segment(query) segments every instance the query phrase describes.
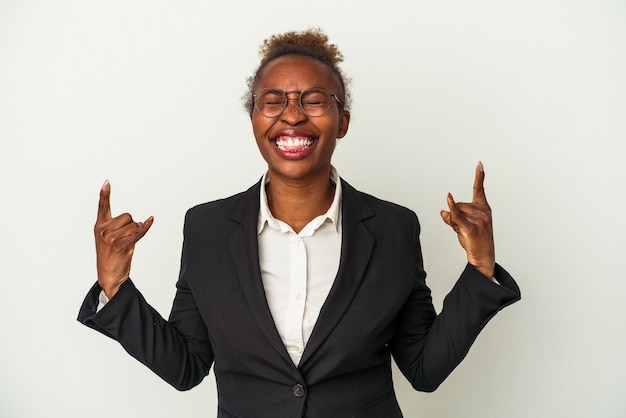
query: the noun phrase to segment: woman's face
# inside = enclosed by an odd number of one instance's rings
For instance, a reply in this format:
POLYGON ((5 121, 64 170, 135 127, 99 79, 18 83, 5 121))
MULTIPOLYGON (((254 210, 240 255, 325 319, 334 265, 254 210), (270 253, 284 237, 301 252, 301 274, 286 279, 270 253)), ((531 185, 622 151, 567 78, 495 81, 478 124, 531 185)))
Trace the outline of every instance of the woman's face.
MULTIPOLYGON (((289 102, 281 114, 272 118, 265 117, 255 108, 251 115, 251 119, 254 135, 261 154, 267 163, 271 178, 281 177, 285 180, 312 180, 319 176, 328 176, 332 156, 337 138, 341 138, 347 133, 350 117, 349 112, 341 109, 335 99, 331 100, 330 108, 322 116, 310 117, 304 113, 298 102, 299 93, 288 93, 289 102)), ((254 93, 265 88, 275 88, 287 92, 301 92, 312 87, 322 87, 341 98, 340 86, 335 76, 328 67, 316 60, 300 56, 283 56, 269 63, 263 70, 254 87, 254 93)))

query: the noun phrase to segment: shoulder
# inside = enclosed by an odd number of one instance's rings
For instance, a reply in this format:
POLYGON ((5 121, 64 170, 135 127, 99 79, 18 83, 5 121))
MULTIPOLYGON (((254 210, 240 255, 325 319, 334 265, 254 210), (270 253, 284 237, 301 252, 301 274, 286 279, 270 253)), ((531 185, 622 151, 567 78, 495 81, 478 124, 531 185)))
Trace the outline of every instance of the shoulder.
POLYGON ((343 197, 342 202, 342 220, 344 235, 350 239, 357 235, 355 231, 362 231, 366 229, 376 241, 379 255, 383 260, 413 260, 415 256, 419 254, 419 237, 421 229, 418 219, 414 211, 396 203, 391 202, 357 190, 343 181, 342 186, 343 197))
POLYGON ((259 201, 260 182, 257 182, 247 190, 228 197, 196 205, 188 210, 185 217, 185 224, 193 223, 192 224, 212 222, 223 222, 228 219, 232 218, 236 220, 248 215, 258 213, 259 201))
POLYGON ((358 190, 342 179, 342 191, 344 204, 350 209, 356 207, 365 208, 364 213, 370 212, 371 217, 381 218, 387 220, 402 220, 412 222, 417 221, 417 217, 414 211, 396 203, 381 199, 372 195, 358 190))

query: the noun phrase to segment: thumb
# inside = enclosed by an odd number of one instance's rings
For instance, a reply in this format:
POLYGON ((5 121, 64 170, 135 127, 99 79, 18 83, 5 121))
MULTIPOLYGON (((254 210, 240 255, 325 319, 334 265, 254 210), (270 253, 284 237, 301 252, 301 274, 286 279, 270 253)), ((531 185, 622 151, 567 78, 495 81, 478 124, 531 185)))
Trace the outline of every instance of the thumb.
POLYGON ((447 225, 451 226, 451 214, 449 211, 441 210, 440 213, 440 215, 443 220, 447 225))

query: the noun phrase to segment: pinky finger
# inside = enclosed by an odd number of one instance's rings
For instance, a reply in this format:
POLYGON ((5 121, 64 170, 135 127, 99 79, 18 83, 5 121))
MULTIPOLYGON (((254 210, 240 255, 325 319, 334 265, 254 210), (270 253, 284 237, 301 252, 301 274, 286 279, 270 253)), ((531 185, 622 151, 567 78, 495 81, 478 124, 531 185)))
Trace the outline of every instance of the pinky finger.
POLYGON ((149 230, 152 225, 154 221, 154 217, 152 216, 151 216, 148 218, 143 222, 139 223, 140 227, 143 231, 142 236, 149 230))
POLYGON ((447 203, 451 213, 454 216, 458 215, 458 209, 456 205, 456 203, 451 193, 448 193, 447 198, 447 203))
POLYGON ((154 218, 152 215, 143 222, 138 222, 137 224, 137 228, 134 234, 134 242, 136 242, 140 240, 147 232, 151 227, 154 221, 154 218))

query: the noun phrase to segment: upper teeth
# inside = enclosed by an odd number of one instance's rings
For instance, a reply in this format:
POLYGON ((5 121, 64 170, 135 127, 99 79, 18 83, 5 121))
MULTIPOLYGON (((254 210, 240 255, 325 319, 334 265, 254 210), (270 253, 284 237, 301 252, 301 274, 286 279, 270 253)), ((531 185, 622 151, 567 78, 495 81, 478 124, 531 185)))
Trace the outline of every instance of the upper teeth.
POLYGON ((275 144, 279 147, 305 147, 310 146, 313 142, 313 140, 309 138, 295 137, 286 137, 288 138, 278 137, 275 144))

